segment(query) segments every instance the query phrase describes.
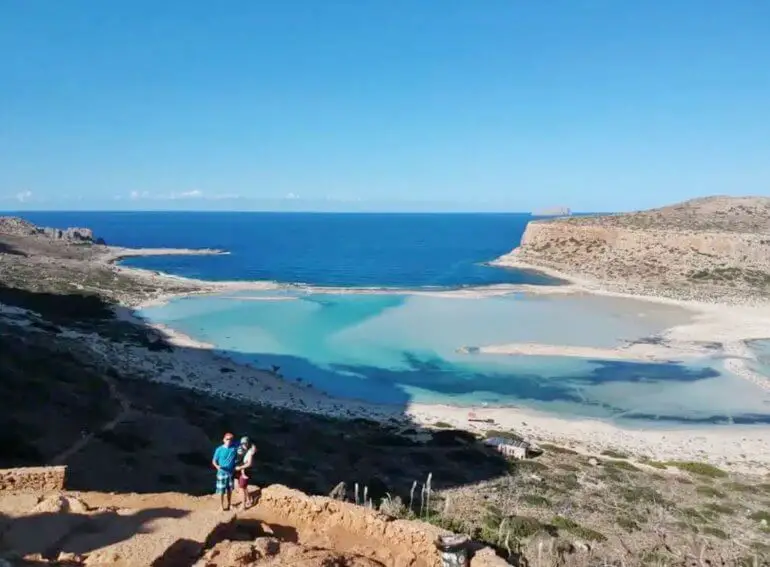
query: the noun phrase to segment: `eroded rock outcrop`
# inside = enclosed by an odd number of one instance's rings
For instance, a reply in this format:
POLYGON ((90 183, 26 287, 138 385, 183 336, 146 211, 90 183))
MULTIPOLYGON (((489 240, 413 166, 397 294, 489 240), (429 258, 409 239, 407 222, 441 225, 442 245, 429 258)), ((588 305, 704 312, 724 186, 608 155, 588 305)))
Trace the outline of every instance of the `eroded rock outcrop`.
POLYGON ((565 274, 627 291, 646 291, 670 296, 703 299, 770 294, 770 198, 739 198, 715 197, 690 201, 673 206, 630 214, 574 217, 530 222, 519 247, 496 262, 502 265, 516 266, 522 263, 556 270, 565 274))
POLYGON ((0 493, 7 491, 18 492, 44 492, 62 490, 64 486, 66 471, 66 467, 62 466, 55 466, 51 467, 24 467, 0 470, 0 493))
POLYGON ((0 217, 0 233, 16 236, 35 236, 70 243, 82 243, 105 244, 104 240, 94 237, 92 229, 77 227, 72 227, 64 229, 49 227, 39 227, 24 219, 16 217, 0 217))

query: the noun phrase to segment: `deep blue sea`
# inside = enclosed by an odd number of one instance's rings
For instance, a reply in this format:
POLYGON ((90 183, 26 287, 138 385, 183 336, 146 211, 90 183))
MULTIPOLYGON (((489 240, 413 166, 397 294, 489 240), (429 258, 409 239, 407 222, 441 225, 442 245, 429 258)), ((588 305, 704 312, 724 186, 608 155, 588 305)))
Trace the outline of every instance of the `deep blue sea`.
POLYGON ((300 213, 207 213, 61 212, 51 213, 24 213, 31 222, 46 226, 86 226, 112 245, 137 247, 220 248, 229 251, 231 255, 195 257, 186 256, 128 259, 126 264, 194 278, 213 280, 266 280, 284 283, 303 283, 318 286, 371 287, 457 287, 512 283, 553 284, 554 280, 535 273, 493 268, 483 264, 517 247, 530 215, 526 214, 366 214, 300 213))
MULTIPOLYGON (((457 352, 460 347, 532 342, 573 346, 612 347, 623 342, 652 337, 669 327, 689 321, 690 314, 682 309, 639 301, 587 295, 491 295, 473 288, 495 284, 560 284, 537 273, 489 267, 485 263, 517 247, 530 216, 521 214, 356 214, 227 213, 88 213, 30 213, 22 215, 41 226, 87 226, 111 244, 132 247, 223 248, 232 254, 217 256, 173 256, 132 259, 126 264, 189 277, 211 280, 259 280, 308 285, 261 292, 244 292, 178 299, 142 310, 142 315, 215 345, 222 354, 265 369, 277 364, 288 379, 299 379, 333 395, 402 406, 412 401, 470 406, 481 404, 521 406, 564 416, 605 419, 641 427, 677 424, 770 423, 770 395, 728 372, 718 357, 685 363, 640 363, 553 356, 466 355, 457 352)), ((767 343, 757 342, 757 370, 768 370, 767 343)))

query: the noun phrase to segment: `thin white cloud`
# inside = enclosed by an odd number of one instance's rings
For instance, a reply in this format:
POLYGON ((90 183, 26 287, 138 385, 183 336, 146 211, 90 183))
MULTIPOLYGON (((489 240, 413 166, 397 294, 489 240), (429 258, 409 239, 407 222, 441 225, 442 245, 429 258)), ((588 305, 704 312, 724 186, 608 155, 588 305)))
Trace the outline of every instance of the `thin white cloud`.
POLYGON ((212 195, 206 195, 205 199, 214 200, 220 200, 239 199, 242 197, 237 194, 214 194, 212 195))
POLYGON ((15 199, 19 202, 23 203, 29 201, 32 197, 33 195, 31 191, 24 191, 20 192, 15 195, 15 199))
POLYGON ((296 194, 292 192, 289 192, 285 197, 285 199, 291 200, 295 200, 300 198, 299 195, 296 194))
POLYGON ((199 190, 191 190, 189 191, 176 193, 172 193, 167 197, 172 200, 181 199, 192 199, 203 198, 204 196, 203 192, 199 190))
MULTIPOLYGON (((131 191, 128 198, 135 201, 140 200, 154 200, 158 201, 177 200, 191 200, 195 199, 206 200, 215 200, 238 199, 241 197, 236 194, 209 194, 197 189, 193 190, 159 194, 151 193, 147 191, 131 191)), ((122 196, 116 196, 114 200, 121 200, 122 196)))

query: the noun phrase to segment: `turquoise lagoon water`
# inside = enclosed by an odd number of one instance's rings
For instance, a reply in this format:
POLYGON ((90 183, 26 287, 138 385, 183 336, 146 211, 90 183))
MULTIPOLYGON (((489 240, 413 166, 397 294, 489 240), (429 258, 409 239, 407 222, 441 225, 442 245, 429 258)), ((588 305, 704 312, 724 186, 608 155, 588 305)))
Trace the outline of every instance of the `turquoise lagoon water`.
POLYGON ((566 416, 604 418, 639 426, 726 422, 743 423, 770 423, 770 396, 744 380, 725 372, 719 360, 703 360, 699 364, 637 363, 557 357, 521 357, 459 354, 457 347, 526 342, 603 347, 647 337, 688 318, 685 311, 636 301, 591 296, 535 296, 513 295, 477 298, 461 298, 438 294, 381 293, 365 294, 282 291, 187 298, 143 310, 142 315, 212 344, 232 358, 264 368, 277 364, 288 379, 300 379, 332 395, 400 406, 411 401, 469 406, 483 404, 527 407, 566 416))

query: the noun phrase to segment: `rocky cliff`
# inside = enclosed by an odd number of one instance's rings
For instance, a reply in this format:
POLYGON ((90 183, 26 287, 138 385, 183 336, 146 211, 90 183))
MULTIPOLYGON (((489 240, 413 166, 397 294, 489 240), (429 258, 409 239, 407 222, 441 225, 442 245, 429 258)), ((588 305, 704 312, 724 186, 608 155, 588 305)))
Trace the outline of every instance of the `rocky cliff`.
POLYGON ((574 217, 530 222, 519 247, 496 262, 501 265, 542 267, 613 289, 695 299, 731 300, 770 296, 770 197, 713 197, 693 200, 667 207, 627 214, 574 217))
POLYGON ((0 234, 12 236, 23 237, 35 236, 64 242, 75 243, 105 244, 104 240, 95 238, 92 230, 87 228, 72 227, 63 229, 48 227, 39 227, 28 221, 17 217, 0 217, 0 234))

